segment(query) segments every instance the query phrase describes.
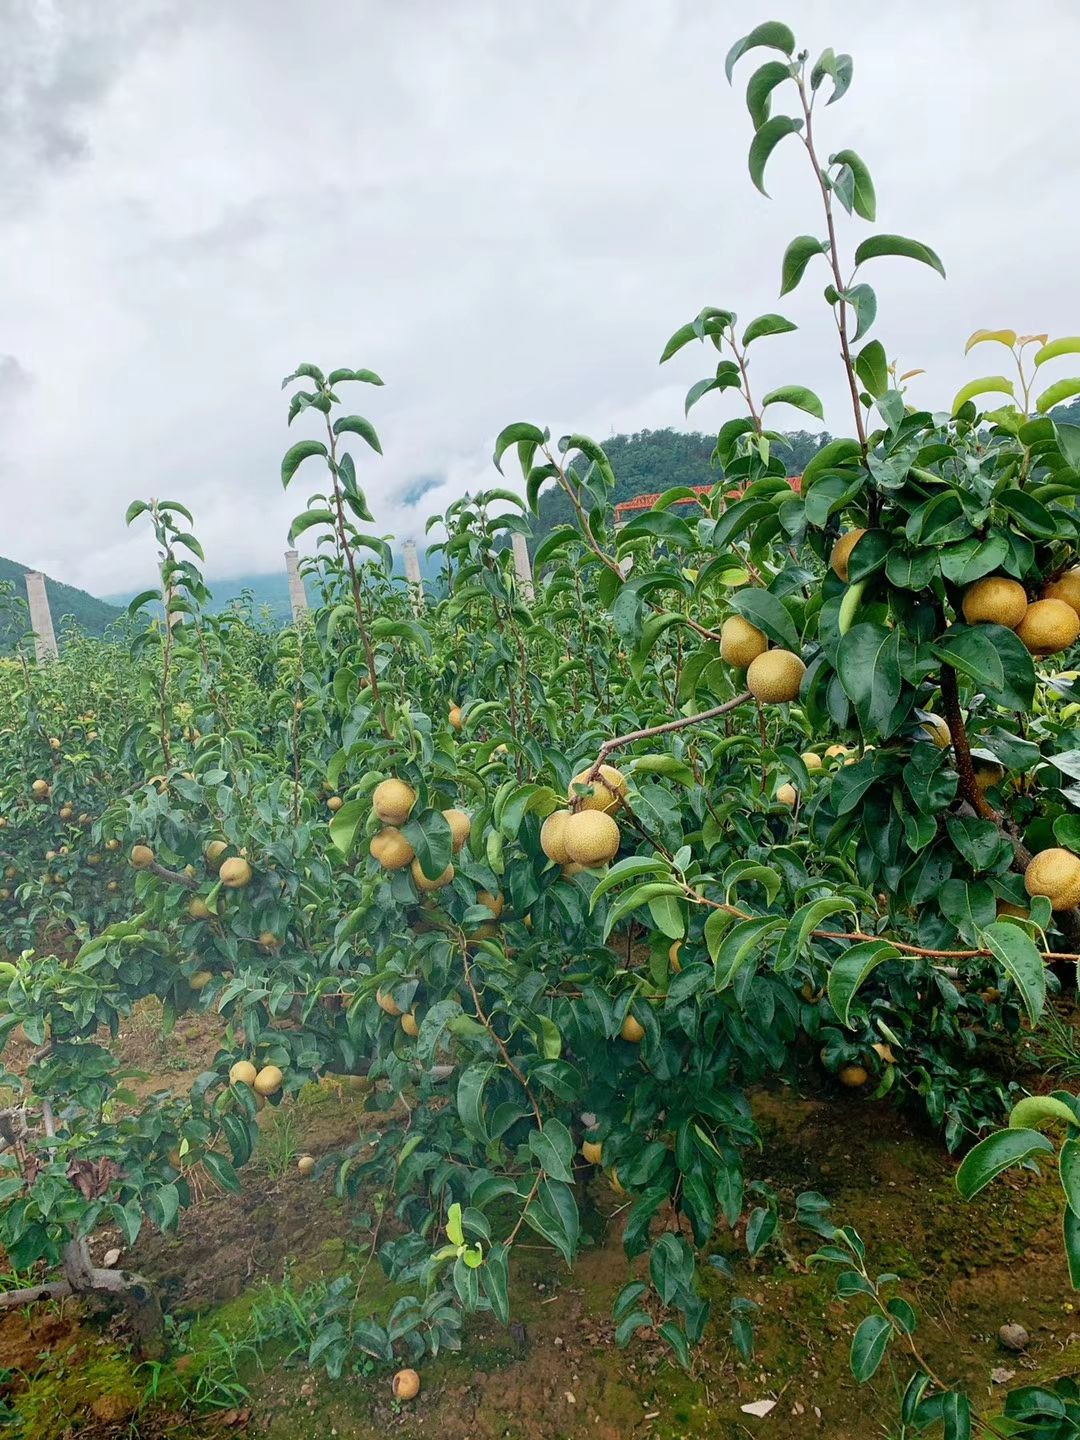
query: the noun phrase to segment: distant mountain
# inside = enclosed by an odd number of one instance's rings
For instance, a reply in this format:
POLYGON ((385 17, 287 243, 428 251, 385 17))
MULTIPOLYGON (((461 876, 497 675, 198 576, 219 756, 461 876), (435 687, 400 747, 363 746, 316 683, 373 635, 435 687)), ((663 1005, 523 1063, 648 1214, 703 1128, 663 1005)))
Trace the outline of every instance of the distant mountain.
MULTIPOLYGON (((256 617, 262 616, 272 624, 278 625, 290 623, 291 611, 286 570, 283 562, 280 571, 244 574, 237 576, 214 578, 207 581, 213 597, 207 608, 210 613, 221 613, 240 600, 250 600, 256 617)), ((422 543, 417 543, 422 573, 429 580, 438 574, 438 556, 427 562, 422 543)), ((133 590, 108 597, 110 602, 119 606, 126 606, 138 591, 133 590)), ((395 553, 394 560, 394 575, 404 578, 403 559, 395 553)), ((314 585, 309 580, 306 586, 310 605, 316 600, 314 585)))
MULTIPOLYGON (((46 587, 54 628, 59 639, 65 620, 73 622, 89 634, 102 635, 111 624, 121 618, 123 612, 115 604, 93 597, 86 592, 46 577, 46 587)), ((0 651, 10 650, 29 628, 25 579, 28 567, 0 556, 0 651)))

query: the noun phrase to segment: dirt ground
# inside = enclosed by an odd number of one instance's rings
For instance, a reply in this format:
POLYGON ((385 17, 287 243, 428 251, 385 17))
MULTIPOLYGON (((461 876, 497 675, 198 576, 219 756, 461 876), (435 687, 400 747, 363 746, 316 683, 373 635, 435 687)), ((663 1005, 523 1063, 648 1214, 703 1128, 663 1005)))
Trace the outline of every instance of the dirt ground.
MULTIPOLYGON (((553 1252, 538 1244, 520 1251, 509 1331, 491 1321, 471 1324, 462 1352, 424 1364, 422 1394, 407 1407, 393 1401, 385 1372, 330 1382, 324 1374, 283 1366, 273 1349, 238 1366, 244 1392, 211 1415, 184 1402, 184 1376, 205 1363, 207 1336, 238 1336, 265 1285, 288 1276, 294 1288, 340 1271, 357 1230, 325 1178, 303 1179, 294 1170, 296 1153, 329 1154, 381 1119, 357 1090, 323 1086, 272 1114, 261 1159, 246 1169, 240 1196, 206 1190, 171 1237, 146 1232, 122 1263, 153 1280, 174 1323, 172 1352, 163 1365, 137 1368, 118 1326, 68 1304, 12 1313, 0 1319, 0 1392, 15 1432, 28 1439, 249 1435, 291 1440, 298 1434, 368 1440, 387 1433, 444 1440, 660 1440, 702 1436, 828 1437, 833 1440, 886 1436, 911 1365, 901 1357, 869 1386, 856 1386, 846 1366, 850 1338, 865 1310, 832 1298, 833 1277, 805 1266, 815 1239, 787 1226, 783 1242, 739 1270, 739 1287, 702 1266, 715 1313, 688 1375, 670 1362, 667 1348, 645 1331, 623 1352, 614 1347, 610 1302, 629 1276, 619 1238, 626 1204, 586 1168, 581 1172, 591 1244, 571 1275, 553 1252), (740 1361, 728 1337, 726 1311, 735 1293, 756 1302, 754 1359, 740 1361), (777 1403, 764 1419, 747 1414, 741 1406, 766 1399, 777 1403)), ((867 1245, 872 1271, 896 1271, 921 1318, 917 1339, 932 1368, 950 1382, 960 1381, 991 1415, 1009 1378, 1016 1384, 1080 1372, 1080 1322, 1060 1248, 1060 1194, 1055 1181, 1020 1175, 999 1182, 969 1205, 952 1186, 956 1163, 905 1118, 856 1094, 804 1096, 780 1087, 753 1098, 766 1146, 753 1172, 778 1188, 788 1214, 799 1191, 817 1189, 832 1201, 834 1221, 854 1224, 867 1245), (1021 1355, 1002 1350, 996 1332, 1007 1320, 1023 1324, 1031 1340, 1021 1355)), ((144 1083, 182 1085, 205 1067, 217 1044, 205 1021, 187 1017, 155 1055, 155 1074, 144 1083)), ((387 1303, 386 1287, 374 1266, 367 1283, 372 1311, 387 1303)), ((149 1053, 139 1022, 123 1042, 133 1055, 149 1053)), ((115 1237, 94 1239, 97 1259, 115 1237)), ((737 1249, 742 1237, 725 1237, 720 1248, 737 1249)))

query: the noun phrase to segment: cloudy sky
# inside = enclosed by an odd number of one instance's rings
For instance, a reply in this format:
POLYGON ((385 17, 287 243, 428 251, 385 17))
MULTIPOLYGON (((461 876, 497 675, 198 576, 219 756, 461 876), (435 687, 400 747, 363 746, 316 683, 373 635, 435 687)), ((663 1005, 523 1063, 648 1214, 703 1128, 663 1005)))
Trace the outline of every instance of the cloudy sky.
MULTIPOLYGON (((705 352, 689 351, 658 371, 663 340, 705 303, 736 307, 742 317, 781 307, 801 330, 760 344, 756 387, 799 381, 818 390, 834 427, 845 427, 841 377, 818 282, 777 304, 779 261, 788 238, 821 225, 802 149, 789 141, 769 166, 770 202, 752 190, 744 163, 751 128, 742 97, 750 61, 727 87, 721 62, 731 40, 784 6, 739 0, 267 0, 0 0, 0 553, 101 594, 137 587, 153 570, 147 533, 125 533, 122 514, 132 497, 181 497, 194 512, 211 576, 277 569, 305 481, 283 496, 277 471, 288 437, 279 379, 299 361, 376 368, 387 387, 354 391, 382 438, 386 458, 363 455, 363 478, 381 530, 406 536, 465 489, 492 482, 491 438, 510 419, 593 433, 683 424, 682 395, 707 369, 705 352), (416 507, 407 500, 425 481, 436 484, 416 507)), ((972 375, 999 368, 998 356, 961 351, 977 326, 1080 332, 1076 277, 1079 8, 1073 0, 1028 0, 1021 23, 1013 0, 911 0, 903 7, 802 0, 785 8, 803 46, 853 51, 855 84, 821 122, 823 149, 856 148, 871 167, 879 198, 878 228, 920 237, 941 253, 950 279, 903 260, 875 262, 883 341, 905 367, 926 367, 911 396, 936 408, 972 375)), ((690 417, 700 428, 717 428, 732 405, 710 397, 690 417)), ((803 424, 797 412, 775 412, 778 424, 803 424)))

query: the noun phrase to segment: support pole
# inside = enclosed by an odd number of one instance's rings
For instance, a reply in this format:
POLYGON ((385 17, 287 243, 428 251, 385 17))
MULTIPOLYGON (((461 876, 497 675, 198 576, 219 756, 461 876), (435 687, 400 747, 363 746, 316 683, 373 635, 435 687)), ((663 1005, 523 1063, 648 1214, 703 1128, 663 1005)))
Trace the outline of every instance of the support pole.
POLYGON ((293 621, 298 624, 308 613, 308 603, 302 575, 299 569, 299 560, 298 553, 294 548, 285 552, 289 594, 293 621))
POLYGON ((522 596, 526 603, 532 603, 534 596, 533 577, 526 536, 515 531, 512 535, 512 544, 515 568, 522 596))
POLYGON ((403 541, 403 556, 406 580, 409 588, 414 610, 419 612, 425 605, 421 572, 416 543, 413 539, 403 541))
POLYGON ((39 572, 27 572, 26 585, 31 627, 34 633, 36 658, 40 661, 58 658, 58 648, 47 593, 45 575, 39 572))

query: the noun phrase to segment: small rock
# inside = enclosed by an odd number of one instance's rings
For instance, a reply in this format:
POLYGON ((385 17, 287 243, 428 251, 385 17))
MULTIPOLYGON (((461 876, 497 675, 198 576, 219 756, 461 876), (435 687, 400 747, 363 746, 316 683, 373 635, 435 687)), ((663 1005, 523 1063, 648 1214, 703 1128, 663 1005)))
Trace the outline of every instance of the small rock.
POLYGON ((777 1402, 774 1400, 762 1400, 742 1405, 740 1408, 742 1412, 760 1418, 769 1414, 775 1406, 777 1402))
POLYGON ((136 1402, 126 1396, 113 1393, 102 1395, 93 1401, 90 1408, 95 1418, 107 1424, 114 1425, 127 1420, 135 1411, 137 1407, 136 1402))
POLYGON ((113 1248, 104 1253, 102 1261, 104 1268, 111 1268, 115 1267, 119 1260, 121 1255, 121 1250, 118 1248, 113 1248))
POLYGON ((1004 1367, 994 1367, 990 1373, 990 1378, 992 1383, 998 1385, 1005 1385, 1015 1377, 1016 1372, 1004 1367))
POLYGON ((1029 1335, 1024 1327, 1015 1323, 1006 1323, 1000 1327, 998 1334, 1000 1343, 1005 1349, 1016 1352, 1024 1350, 1029 1342, 1029 1335))
POLYGON ((565 1398, 568 1404, 572 1405, 576 1405, 576 1399, 574 1395, 570 1390, 565 1392, 565 1398))

